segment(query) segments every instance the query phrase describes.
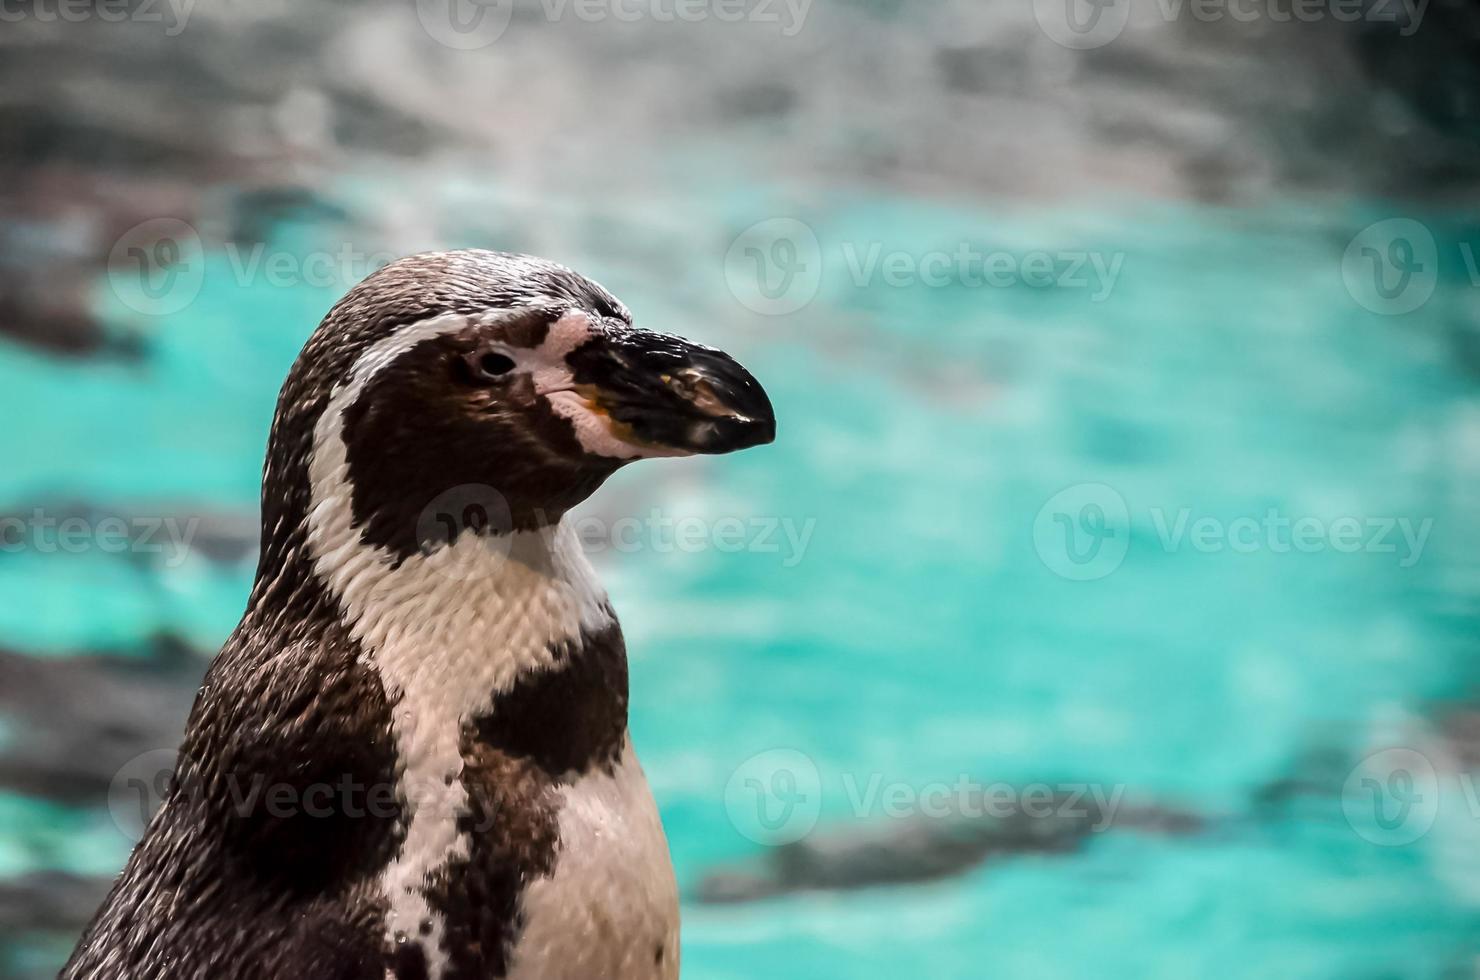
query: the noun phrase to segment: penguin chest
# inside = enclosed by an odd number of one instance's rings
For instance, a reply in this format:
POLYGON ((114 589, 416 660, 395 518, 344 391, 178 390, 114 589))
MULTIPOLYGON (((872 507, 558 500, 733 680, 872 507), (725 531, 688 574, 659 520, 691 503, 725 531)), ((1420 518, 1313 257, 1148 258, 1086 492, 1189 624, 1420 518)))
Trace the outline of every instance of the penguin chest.
POLYGON ((669 980, 679 975, 679 920, 677 888, 667 844, 653 797, 629 742, 611 770, 594 770, 555 788, 557 843, 549 873, 529 881, 520 894, 519 910, 522 926, 509 954, 510 980, 669 980))

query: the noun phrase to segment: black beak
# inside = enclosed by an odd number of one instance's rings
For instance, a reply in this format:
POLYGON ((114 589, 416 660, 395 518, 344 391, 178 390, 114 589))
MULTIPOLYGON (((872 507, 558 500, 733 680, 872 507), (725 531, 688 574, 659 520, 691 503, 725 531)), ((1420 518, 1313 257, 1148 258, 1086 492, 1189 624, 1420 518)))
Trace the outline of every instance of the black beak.
POLYGON ((720 454, 769 443, 775 439, 775 418, 769 398, 755 378, 726 353, 669 335, 630 329, 608 331, 567 355, 577 385, 586 389, 605 412, 635 440, 679 452, 720 454))

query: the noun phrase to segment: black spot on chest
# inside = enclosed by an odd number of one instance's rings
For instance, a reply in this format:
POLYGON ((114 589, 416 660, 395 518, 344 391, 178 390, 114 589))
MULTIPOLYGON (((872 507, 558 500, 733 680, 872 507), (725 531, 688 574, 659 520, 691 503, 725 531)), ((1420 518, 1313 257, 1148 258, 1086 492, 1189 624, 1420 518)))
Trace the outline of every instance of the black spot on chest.
POLYGON ((429 902, 444 918, 443 947, 448 963, 447 980, 477 980, 507 976, 511 953, 524 926, 520 910, 521 891, 533 880, 553 874, 559 855, 559 787, 567 781, 597 770, 611 771, 620 757, 626 737, 628 698, 625 646, 616 622, 557 651, 556 663, 548 670, 525 677, 496 699, 489 714, 465 726, 462 739, 463 775, 469 806, 459 825, 470 841, 469 857, 444 869, 427 890, 429 902))
POLYGON ((429 974, 426 953, 420 944, 410 942, 399 945, 393 958, 393 972, 396 980, 427 980, 429 974))
POLYGON ((553 779, 572 773, 582 774, 597 768, 610 771, 620 754, 628 720, 628 671, 624 641, 616 623, 596 633, 584 633, 579 643, 566 643, 557 652, 554 668, 524 677, 512 689, 496 698, 490 712, 472 724, 467 735, 475 743, 529 763, 553 779))

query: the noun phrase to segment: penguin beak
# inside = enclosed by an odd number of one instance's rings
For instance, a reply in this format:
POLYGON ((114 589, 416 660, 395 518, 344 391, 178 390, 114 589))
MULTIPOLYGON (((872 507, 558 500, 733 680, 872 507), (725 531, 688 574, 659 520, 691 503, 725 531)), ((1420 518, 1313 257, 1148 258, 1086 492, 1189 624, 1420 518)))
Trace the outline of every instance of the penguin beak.
POLYGON ((567 356, 576 385, 611 421, 614 433, 627 442, 653 447, 667 454, 722 454, 772 442, 775 437, 775 417, 768 396, 755 378, 726 353, 670 335, 638 330, 605 331, 567 356))

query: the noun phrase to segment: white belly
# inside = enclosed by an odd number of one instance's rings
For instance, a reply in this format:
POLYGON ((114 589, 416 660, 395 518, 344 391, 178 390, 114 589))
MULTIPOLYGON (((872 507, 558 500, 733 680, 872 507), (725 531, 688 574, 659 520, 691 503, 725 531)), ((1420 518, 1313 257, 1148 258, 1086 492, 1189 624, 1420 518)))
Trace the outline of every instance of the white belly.
POLYGON ((667 844, 656 806, 629 740, 614 774, 592 773, 562 790, 563 804, 559 817, 560 846, 553 875, 530 882, 523 896, 524 927, 513 950, 509 980, 673 980, 679 976, 679 917, 677 888, 667 844))

